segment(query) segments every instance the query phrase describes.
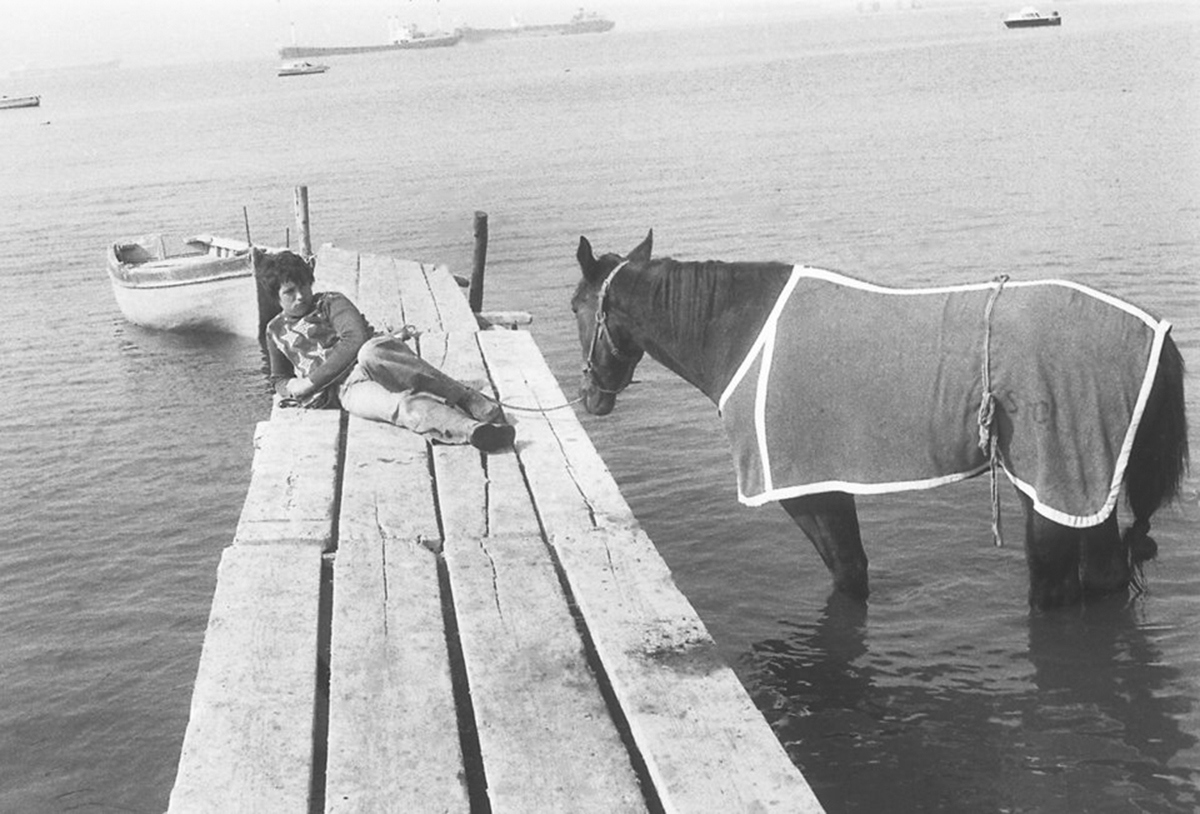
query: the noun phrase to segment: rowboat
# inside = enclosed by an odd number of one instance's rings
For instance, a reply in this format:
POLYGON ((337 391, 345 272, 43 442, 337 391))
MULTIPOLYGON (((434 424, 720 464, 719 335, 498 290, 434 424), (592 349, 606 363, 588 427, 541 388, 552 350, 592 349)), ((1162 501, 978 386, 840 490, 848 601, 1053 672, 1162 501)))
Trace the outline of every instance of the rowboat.
POLYGON ((36 107, 40 106, 40 96, 34 95, 29 96, 20 96, 16 97, 0 96, 0 109, 7 109, 31 107, 36 107))
POLYGON ((257 289, 254 276, 252 255, 246 242, 204 235, 173 243, 157 233, 136 240, 112 243, 108 248, 107 269, 115 299, 123 315, 129 322, 152 329, 175 331, 212 331, 255 337, 259 336, 259 319, 257 289))

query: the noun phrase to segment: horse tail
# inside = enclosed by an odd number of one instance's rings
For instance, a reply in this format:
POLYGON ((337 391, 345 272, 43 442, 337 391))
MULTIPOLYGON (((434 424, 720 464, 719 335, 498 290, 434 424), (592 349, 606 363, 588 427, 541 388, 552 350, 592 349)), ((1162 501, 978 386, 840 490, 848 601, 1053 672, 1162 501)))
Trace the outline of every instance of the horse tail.
POLYGON ((1123 536, 1134 567, 1155 557, 1158 545, 1149 537, 1150 517, 1162 506, 1177 497, 1188 468, 1189 456, 1184 390, 1184 362, 1178 349, 1169 335, 1164 340, 1154 381, 1130 455, 1125 474, 1126 496, 1135 521, 1123 536))

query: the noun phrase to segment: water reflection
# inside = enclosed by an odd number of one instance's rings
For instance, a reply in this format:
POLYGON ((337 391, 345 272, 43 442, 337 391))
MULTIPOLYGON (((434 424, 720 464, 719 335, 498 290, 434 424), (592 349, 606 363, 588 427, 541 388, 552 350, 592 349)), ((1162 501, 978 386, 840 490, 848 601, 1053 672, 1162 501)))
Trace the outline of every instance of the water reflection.
POLYGON ((1035 698, 1023 714, 1021 731, 1032 752, 1041 756, 1033 771, 1037 775, 1060 775, 1056 787, 1063 800, 1074 805, 1086 803, 1091 810, 1193 811, 1198 799, 1194 788, 1200 771, 1170 766, 1173 756, 1197 745, 1196 737, 1181 730, 1178 722, 1192 710, 1196 700, 1177 690, 1183 673, 1165 662, 1151 630, 1138 619, 1140 605, 1115 598, 1091 605, 1081 612, 1031 616, 1029 623, 1029 658, 1034 667, 1035 698))
POLYGON ((1196 703, 1182 688, 1186 683, 1179 669, 1166 665, 1153 630, 1138 622, 1138 605, 1116 600, 1062 613, 975 621, 958 619, 952 609, 917 634, 904 609, 878 604, 870 609, 832 594, 814 623, 789 622, 784 636, 759 642, 745 658, 749 685, 761 709, 829 812, 1027 811, 1168 812, 1195 811, 1197 769, 1172 765, 1177 755, 1195 747, 1197 739, 1180 727, 1196 703))

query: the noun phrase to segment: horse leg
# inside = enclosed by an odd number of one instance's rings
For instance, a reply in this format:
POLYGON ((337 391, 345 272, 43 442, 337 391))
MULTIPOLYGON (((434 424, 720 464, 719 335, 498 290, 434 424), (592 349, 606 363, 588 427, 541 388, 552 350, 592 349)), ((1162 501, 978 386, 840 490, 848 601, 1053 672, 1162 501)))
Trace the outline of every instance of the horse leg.
POLYGON ((1042 610, 1076 604, 1081 600, 1082 590, 1079 576, 1081 532, 1046 519, 1035 511, 1031 500, 1023 494, 1019 493, 1026 517, 1025 551, 1029 574, 1029 605, 1038 610, 1042 610))
POLYGON ((867 568, 868 564, 862 545, 854 497, 848 493, 831 492, 780 500, 782 506, 812 542, 832 575, 835 588, 856 598, 865 600, 869 593, 867 568))
POLYGON ((1082 530, 1081 557, 1082 588, 1085 596, 1097 596, 1125 591, 1130 582, 1131 572, 1128 547, 1121 538, 1116 510, 1102 524, 1082 530))

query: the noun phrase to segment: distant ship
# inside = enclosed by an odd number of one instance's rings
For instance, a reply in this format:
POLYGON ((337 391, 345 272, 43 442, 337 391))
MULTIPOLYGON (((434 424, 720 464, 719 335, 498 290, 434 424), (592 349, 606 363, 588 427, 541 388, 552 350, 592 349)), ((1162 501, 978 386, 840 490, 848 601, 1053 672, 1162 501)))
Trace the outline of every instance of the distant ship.
POLYGON ((603 33, 613 29, 616 23, 593 12, 588 12, 581 9, 566 24, 526 25, 515 22, 507 28, 474 28, 467 26, 458 29, 466 41, 476 42, 491 38, 502 38, 570 35, 592 33, 603 33))
POLYGON ((322 57, 454 46, 462 39, 462 34, 458 31, 451 33, 442 32, 432 33, 422 32, 413 25, 402 25, 394 17, 389 19, 389 42, 377 45, 347 46, 287 46, 279 48, 279 54, 282 59, 291 60, 313 57, 322 57))
POLYGON ((1026 7, 1019 12, 1008 16, 1004 20, 1004 25, 1008 28, 1020 28, 1054 26, 1060 26, 1062 21, 1057 11, 1052 11, 1049 16, 1044 16, 1033 7, 1026 7))
POLYGON ((0 110, 5 109, 13 109, 40 106, 40 96, 36 95, 13 97, 6 96, 0 96, 0 110))

